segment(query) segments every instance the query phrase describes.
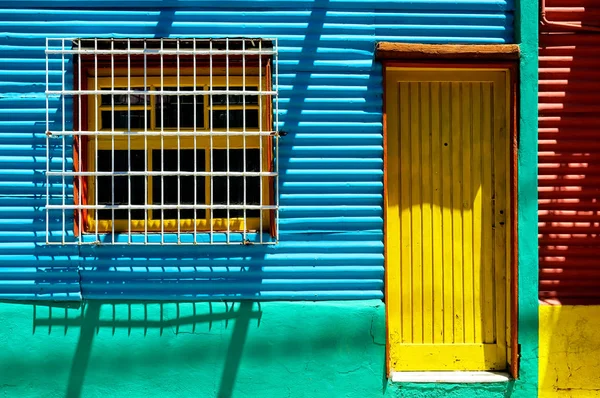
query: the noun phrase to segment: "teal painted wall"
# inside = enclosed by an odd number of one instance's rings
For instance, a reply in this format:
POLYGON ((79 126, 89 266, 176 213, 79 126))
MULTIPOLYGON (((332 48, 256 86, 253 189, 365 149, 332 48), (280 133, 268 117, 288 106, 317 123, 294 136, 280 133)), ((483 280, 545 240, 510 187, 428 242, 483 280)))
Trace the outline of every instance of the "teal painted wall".
POLYGON ((539 6, 537 0, 521 0, 517 3, 516 34, 516 41, 520 46, 521 53, 518 134, 519 138, 518 147, 518 268, 519 325, 518 336, 520 347, 520 370, 519 379, 515 384, 515 396, 524 397, 536 397, 537 390, 539 346, 538 341, 539 306, 538 301, 538 240, 537 170, 538 110, 538 24, 539 6))
POLYGON ((113 304, 90 302, 83 308, 49 307, 43 304, 0 304, 0 316, 3 324, 0 330, 0 394, 9 397, 143 397, 166 396, 225 397, 419 397, 434 396, 457 397, 506 397, 515 386, 505 383, 485 385, 412 385, 388 383, 385 377, 385 308, 380 300, 355 302, 332 301, 316 303, 278 302, 230 304, 218 303, 113 304))

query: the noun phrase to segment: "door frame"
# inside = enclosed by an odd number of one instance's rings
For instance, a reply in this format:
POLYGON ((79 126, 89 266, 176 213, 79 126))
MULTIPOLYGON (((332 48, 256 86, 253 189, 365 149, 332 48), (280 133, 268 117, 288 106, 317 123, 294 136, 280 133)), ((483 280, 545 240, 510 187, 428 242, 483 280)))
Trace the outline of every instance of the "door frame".
MULTIPOLYGON (((510 351, 507 355, 509 359, 509 372, 514 379, 518 378, 519 368, 518 315, 518 212, 517 204, 518 180, 517 166, 518 156, 518 127, 519 114, 518 93, 519 81, 518 54, 515 60, 506 60, 506 53, 500 52, 495 54, 501 57, 495 57, 493 52, 482 59, 468 59, 474 57, 472 53, 460 55, 460 51, 452 51, 452 47, 457 49, 466 47, 470 48, 483 46, 468 46, 438 45, 437 58, 430 56, 425 56, 421 53, 412 53, 401 52, 396 59, 388 52, 382 61, 383 87, 383 120, 384 206, 384 255, 385 285, 384 297, 388 297, 387 271, 388 267, 387 226, 388 196, 388 161, 386 97, 386 79, 388 68, 418 68, 425 69, 434 68, 438 69, 443 68, 454 69, 458 68, 473 69, 504 69, 508 71, 510 76, 509 85, 509 169, 510 188, 509 197, 511 222, 509 239, 510 244, 508 272, 510 276, 509 294, 510 308, 510 318, 506 320, 510 327, 510 351), (440 48, 447 49, 446 55, 450 54, 450 60, 438 59, 446 58, 440 48), (500 58, 500 62, 493 60, 500 58)), ((386 338, 386 370, 388 377, 391 377, 390 342, 386 338)), ((386 305, 386 336, 389 336, 388 310, 386 305)))

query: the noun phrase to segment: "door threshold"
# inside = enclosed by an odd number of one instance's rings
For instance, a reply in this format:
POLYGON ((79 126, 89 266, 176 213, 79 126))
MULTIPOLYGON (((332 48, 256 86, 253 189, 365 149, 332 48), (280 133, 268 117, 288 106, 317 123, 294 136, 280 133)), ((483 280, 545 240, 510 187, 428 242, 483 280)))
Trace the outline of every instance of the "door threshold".
POLYGON ((474 371, 424 371, 422 372, 392 372, 391 376, 392 382, 405 383, 411 382, 412 383, 495 383, 508 382, 511 378, 509 374, 504 372, 474 371))

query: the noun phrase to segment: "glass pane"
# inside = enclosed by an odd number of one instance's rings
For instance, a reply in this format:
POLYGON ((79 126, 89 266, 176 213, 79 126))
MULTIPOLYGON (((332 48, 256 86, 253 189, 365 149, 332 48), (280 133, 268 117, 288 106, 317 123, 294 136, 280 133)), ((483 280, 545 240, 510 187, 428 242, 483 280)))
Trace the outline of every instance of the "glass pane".
MULTIPOLYGON (((153 187, 152 192, 153 204, 157 205, 161 204, 161 195, 164 195, 164 204, 173 205, 178 203, 178 176, 164 176, 162 180, 160 176, 153 176, 153 187), (162 188, 162 181, 164 181, 164 192, 161 192, 162 188)), ((194 205, 194 178, 196 178, 196 204, 205 204, 205 176, 200 176, 196 177, 192 176, 180 176, 179 184, 180 190, 179 203, 194 205)), ((180 155, 179 161, 180 167, 179 171, 205 171, 205 150, 196 150, 196 167, 194 167, 194 150, 184 149, 179 151, 180 155)), ((153 150, 152 155, 153 171, 161 171, 161 162, 163 165, 163 171, 177 171, 178 158, 177 155, 178 150, 163 150, 164 156, 164 162, 161 160, 161 150, 153 150)), ((180 219, 194 219, 194 209, 184 209, 180 211, 180 219)), ((177 219, 177 209, 164 210, 164 219, 177 219)), ((196 218, 201 219, 205 219, 205 209, 196 209, 196 218)), ((161 219, 161 210, 154 210, 153 219, 161 219)))
MULTIPOLYGON (((151 114, 149 109, 146 113, 146 118, 144 119, 144 110, 133 110, 129 111, 123 110, 125 111, 114 111, 114 130, 125 130, 129 129, 128 119, 129 120, 131 130, 144 130, 144 121, 146 121, 148 130, 150 127, 150 122, 151 114)), ((102 130, 112 130, 112 111, 108 110, 106 111, 102 111, 102 130)))
MULTIPOLYGON (((129 205, 129 189, 127 176, 114 176, 114 186, 112 186, 112 176, 97 176, 98 194, 98 204, 111 205, 112 201, 113 189, 114 191, 114 204, 119 205, 129 205)), ((145 176, 133 176, 131 179, 131 205, 145 205, 145 176)), ((97 171, 112 171, 112 150, 98 150, 97 171)), ((129 160, 128 159, 128 151, 124 150, 114 150, 114 171, 128 171, 129 160)), ((145 167, 144 150, 131 150, 130 155, 131 171, 144 171, 145 167)), ((101 220, 112 220, 112 210, 98 210, 98 218, 101 220)), ((140 220, 144 219, 144 209, 135 209, 131 211, 131 219, 140 220)), ((128 210, 115 210, 115 219, 128 219, 128 210)))
MULTIPOLYGON (((162 96, 158 95, 156 98, 156 124, 157 128, 161 128, 162 120, 165 128, 178 128, 178 103, 176 95, 166 95, 162 96)), ((179 96, 179 128, 194 128, 194 96, 191 95, 179 96)), ((196 106, 195 110, 196 118, 196 128, 203 128, 204 124, 204 99, 203 95, 196 95, 196 106)), ((177 91, 177 87, 165 87, 164 91, 177 91)), ((181 87, 179 91, 192 91, 193 87, 181 87)), ((203 90, 203 87, 198 87, 197 90, 203 90)), ((160 90, 160 86, 155 89, 160 90)))
MULTIPOLYGON (((244 96, 237 94, 232 94, 228 96, 224 94, 218 95, 212 95, 212 105, 227 105, 227 97, 229 97, 229 105, 243 105, 243 100, 244 96)), ((246 105, 258 105, 258 96, 254 95, 246 95, 245 100, 246 105)), ((242 91, 244 87, 240 86, 230 86, 229 89, 231 91, 242 91)), ((214 90, 223 91, 227 90, 227 87, 214 87, 214 90)), ((246 91, 257 91, 257 87, 246 87, 246 91)))
MULTIPOLYGON (((150 96, 142 94, 114 94, 114 106, 123 105, 127 106, 128 104, 132 105, 144 105, 144 98, 146 103, 146 104, 150 104, 150 96), (130 98, 130 102, 128 102, 128 97, 130 98)), ((113 105, 112 98, 111 94, 103 94, 101 97, 101 105, 113 105)), ((115 87, 115 90, 126 91, 126 88, 119 87, 115 87)), ((144 91, 144 88, 132 88, 133 91, 144 91)), ((112 90, 108 87, 106 88, 102 88, 102 90, 112 90)))
MULTIPOLYGON (((244 127, 243 110, 229 110, 229 128, 231 129, 244 127)), ((213 110, 212 114, 214 118, 213 125, 215 129, 227 128, 227 110, 213 110)), ((246 109, 246 128, 259 128, 259 121, 258 117, 259 111, 255 109, 246 109)), ((263 126, 264 129, 267 126, 263 126)))
MULTIPOLYGON (((229 177, 229 204, 244 205, 244 177, 229 177)), ((260 177, 246 177, 246 205, 260 205, 260 177)), ((213 177, 213 196, 214 204, 227 204, 227 177, 213 177)), ((229 171, 243 171, 244 149, 229 149, 229 171)), ((259 149, 246 149, 246 171, 256 172, 260 172, 260 153, 259 149)), ((214 171, 227 171, 227 150, 213 150, 213 163, 214 171)), ((227 218, 227 210, 223 209, 215 209, 213 214, 215 218, 227 218)), ((229 217, 243 217, 244 213, 241 209, 229 210, 229 217)), ((257 210, 246 210, 246 217, 259 217, 261 211, 257 210)), ((267 149, 263 149, 264 154, 267 149)))

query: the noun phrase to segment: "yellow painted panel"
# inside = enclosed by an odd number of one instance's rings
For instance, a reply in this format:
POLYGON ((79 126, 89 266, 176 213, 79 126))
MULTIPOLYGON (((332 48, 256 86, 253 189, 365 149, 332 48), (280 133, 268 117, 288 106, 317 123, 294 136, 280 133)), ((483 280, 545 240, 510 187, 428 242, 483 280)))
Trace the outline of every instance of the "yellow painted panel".
POLYGON ((388 71, 386 77, 387 156, 386 207, 386 260, 389 349, 390 371, 444 370, 492 370, 505 369, 507 365, 507 292, 509 236, 509 161, 508 72, 504 70, 422 70, 395 68, 388 71))
POLYGON ((586 306, 559 306, 541 305, 539 313, 539 397, 600 397, 600 332, 600 306, 596 305, 586 306))
POLYGON ((411 358, 413 361, 400 361, 394 369, 396 371, 467 371, 480 368, 487 369, 503 369, 506 365, 501 358, 497 357, 497 347, 493 344, 404 344, 399 347, 398 352, 401 357, 411 358))

